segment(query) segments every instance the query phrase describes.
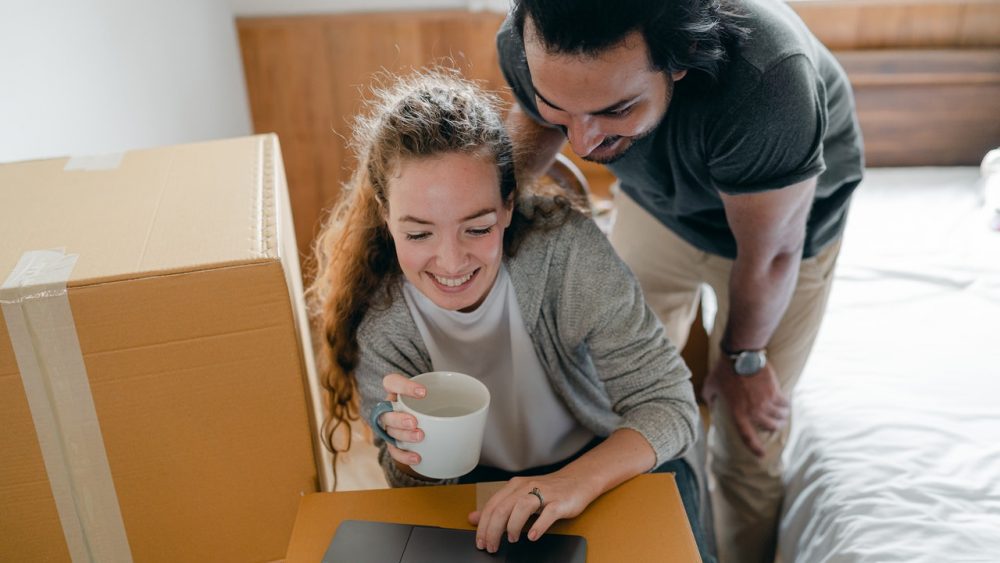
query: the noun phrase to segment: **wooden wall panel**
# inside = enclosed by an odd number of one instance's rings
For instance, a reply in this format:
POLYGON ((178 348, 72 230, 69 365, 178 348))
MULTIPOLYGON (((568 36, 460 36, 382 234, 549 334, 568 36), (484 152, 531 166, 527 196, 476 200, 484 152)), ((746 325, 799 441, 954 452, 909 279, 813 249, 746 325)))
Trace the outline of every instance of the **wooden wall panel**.
POLYGON ((855 93, 858 115, 865 138, 867 164, 873 166, 977 165, 987 151, 1000 145, 1000 49, 984 50, 955 49, 951 50, 905 50, 849 51, 836 54, 850 76, 855 93))
POLYGON ((361 108, 360 92, 371 84, 373 74, 381 69, 397 72, 441 62, 460 68, 467 77, 486 80, 488 87, 495 89, 505 86, 497 65, 493 37, 502 20, 502 15, 464 12, 424 12, 416 13, 386 13, 276 18, 241 18, 237 23, 254 127, 257 132, 272 131, 278 133, 284 155, 300 252, 305 256, 317 230, 322 211, 331 205, 354 165, 347 148, 351 120, 361 108))
MULTIPOLYGON (((380 68, 396 72, 448 60, 470 77, 484 80, 488 88, 506 91, 496 60, 494 36, 502 20, 501 14, 458 11, 398 12, 237 19, 237 23, 255 131, 279 133, 289 180, 299 248, 305 256, 318 227, 321 212, 333 202, 354 164, 346 148, 351 119, 360 108, 360 93, 380 68)), ((986 149, 1000 145, 1000 94, 1000 0, 792 0, 791 5, 841 60, 854 86, 869 166, 977 164, 986 149), (923 50, 898 48, 921 46, 923 50)), ((582 162, 568 151, 590 180, 595 196, 606 197, 613 178, 603 166, 582 162)))
POLYGON ((789 0, 789 4, 828 48, 835 51, 892 48, 979 48, 1000 46, 1000 0, 789 0))

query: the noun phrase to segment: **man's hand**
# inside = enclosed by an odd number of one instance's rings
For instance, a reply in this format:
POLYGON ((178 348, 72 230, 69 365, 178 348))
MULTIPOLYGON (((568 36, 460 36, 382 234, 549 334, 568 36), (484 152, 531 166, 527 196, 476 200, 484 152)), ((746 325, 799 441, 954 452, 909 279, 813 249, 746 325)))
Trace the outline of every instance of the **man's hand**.
POLYGON ((706 378, 702 392, 703 397, 711 407, 720 394, 729 408, 730 414, 744 443, 757 457, 764 457, 764 449, 757 431, 775 432, 788 423, 790 409, 789 402, 781 390, 774 369, 770 363, 753 376, 742 376, 735 373, 730 362, 722 357, 715 365, 706 378))

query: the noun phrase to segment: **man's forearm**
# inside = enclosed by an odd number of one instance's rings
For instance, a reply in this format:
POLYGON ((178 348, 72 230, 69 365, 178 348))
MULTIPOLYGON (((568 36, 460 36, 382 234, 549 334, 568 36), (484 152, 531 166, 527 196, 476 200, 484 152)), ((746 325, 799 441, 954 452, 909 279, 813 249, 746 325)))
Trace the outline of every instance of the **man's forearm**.
POLYGON ((815 192, 816 178, 811 178, 782 189, 772 190, 752 194, 734 195, 721 194, 725 207, 727 217, 736 239, 738 252, 730 275, 729 294, 730 309, 722 342, 723 346, 732 351, 761 349, 767 346, 790 302, 796 285, 806 231, 806 222, 815 192))
POLYGON ((544 174, 565 142, 565 135, 557 129, 542 126, 521 110, 516 104, 509 113, 505 123, 513 142, 518 170, 519 180, 523 182, 530 182, 544 174))
POLYGON ((770 340, 791 300, 796 285, 801 257, 800 250, 778 255, 762 264, 754 264, 752 259, 739 257, 735 260, 730 276, 729 314, 722 342, 725 348, 732 351, 759 349, 767 347, 770 340))

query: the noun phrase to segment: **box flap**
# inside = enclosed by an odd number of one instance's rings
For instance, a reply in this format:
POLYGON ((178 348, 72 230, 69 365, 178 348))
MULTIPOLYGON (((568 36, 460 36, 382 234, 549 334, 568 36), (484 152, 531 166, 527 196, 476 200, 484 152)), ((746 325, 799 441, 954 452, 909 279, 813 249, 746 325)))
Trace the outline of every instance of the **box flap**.
POLYGON ((273 134, 128 152, 114 158, 62 158, 0 165, 0 241, 0 280, 12 271, 23 251, 60 248, 80 256, 68 284, 72 287, 102 281, 139 277, 162 272, 190 271, 214 265, 241 263, 278 258, 274 212, 274 163, 277 140, 273 134))

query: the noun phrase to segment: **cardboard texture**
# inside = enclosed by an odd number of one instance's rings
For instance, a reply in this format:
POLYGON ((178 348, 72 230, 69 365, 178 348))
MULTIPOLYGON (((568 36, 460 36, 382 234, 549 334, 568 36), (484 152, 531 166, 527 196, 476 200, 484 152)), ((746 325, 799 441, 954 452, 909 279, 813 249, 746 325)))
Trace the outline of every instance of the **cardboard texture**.
MULTIPOLYGON (((132 558, 137 561, 271 561, 284 555, 301 494, 318 491, 328 469, 317 465, 315 376, 302 309, 300 275, 277 137, 268 135, 124 153, 117 166, 66 170, 67 158, 0 165, 0 283, 26 251, 55 248, 80 256, 65 286, 132 558)), ((0 327, 0 561, 65 561, 70 557, 6 321, 0 327)))
MULTIPOLYGON (((557 522, 550 528, 551 532, 581 535, 588 541, 588 563, 647 562, 696 562, 700 559, 673 474, 645 474, 632 479, 600 497, 576 518, 557 522)), ((477 506, 477 485, 456 485, 310 494, 302 498, 285 563, 313 562, 321 560, 341 520, 351 519, 471 529, 466 516, 477 506)))

